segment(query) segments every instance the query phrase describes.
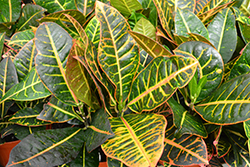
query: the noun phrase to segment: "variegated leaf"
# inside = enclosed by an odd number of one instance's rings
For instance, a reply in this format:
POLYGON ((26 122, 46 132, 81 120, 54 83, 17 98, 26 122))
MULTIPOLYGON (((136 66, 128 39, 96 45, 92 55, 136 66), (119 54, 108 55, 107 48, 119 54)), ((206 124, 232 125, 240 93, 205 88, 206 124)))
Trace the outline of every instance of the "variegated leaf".
POLYGON ((111 5, 124 15, 126 17, 128 17, 131 13, 132 15, 132 12, 137 10, 142 9, 142 7, 140 3, 139 4, 138 0, 118 0, 120 1, 114 0, 110 0, 111 5))
POLYGON ((74 1, 68 0, 61 1, 57 0, 33 0, 35 3, 36 4, 41 6, 46 9, 50 13, 52 13, 64 10, 71 9, 76 9, 76 7, 74 1))
POLYGON ((195 7, 196 3, 196 0, 188 0, 190 1, 184 0, 167 0, 170 6, 174 6, 174 12, 177 12, 178 8, 182 9, 180 10, 186 10, 184 9, 191 11, 189 12, 194 12, 195 7))
POLYGON ((95 47, 98 48, 98 47, 100 40, 100 23, 98 19, 94 16, 87 25, 85 29, 86 34, 88 37, 90 41, 92 41, 95 47))

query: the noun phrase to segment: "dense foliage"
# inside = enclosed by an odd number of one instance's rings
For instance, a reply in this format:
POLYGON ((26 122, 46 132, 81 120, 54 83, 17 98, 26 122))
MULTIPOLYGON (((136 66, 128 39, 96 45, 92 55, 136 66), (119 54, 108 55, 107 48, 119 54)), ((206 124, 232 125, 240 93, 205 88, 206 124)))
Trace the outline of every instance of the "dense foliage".
POLYGON ((7 166, 70 166, 97 167, 99 163, 99 145, 106 155, 108 166, 133 166, 137 167, 156 166, 182 166, 196 164, 203 166, 221 166, 224 162, 231 166, 245 166, 250 164, 250 73, 250 2, 246 0, 138 0, 64 0, 34 0, 30 2, 18 0, 10 0, 0 4, 0 52, 2 53, 0 65, 0 119, 1 143, 5 142, 6 137, 13 133, 21 141, 12 151, 7 166), (45 129, 46 125, 52 125, 52 129, 45 129))

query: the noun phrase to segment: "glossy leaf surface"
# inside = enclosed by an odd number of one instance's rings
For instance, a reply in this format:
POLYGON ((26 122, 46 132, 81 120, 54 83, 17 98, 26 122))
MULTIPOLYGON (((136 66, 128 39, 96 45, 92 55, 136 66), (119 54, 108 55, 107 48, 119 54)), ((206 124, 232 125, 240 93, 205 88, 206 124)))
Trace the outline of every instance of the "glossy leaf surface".
POLYGON ((204 12, 207 5, 208 5, 211 0, 196 0, 195 8, 194 13, 197 15, 204 12))
POLYGON ((237 37, 235 23, 235 18, 230 8, 226 8, 228 9, 223 9, 222 11, 218 13, 211 23, 209 25, 207 29, 208 29, 210 41, 216 48, 221 55, 225 64, 226 63, 230 60, 231 56, 232 58, 233 53, 235 50, 237 41, 237 37))
POLYGON ((124 17, 114 8, 104 4, 105 3, 97 2, 96 5, 96 18, 100 21, 101 29, 101 43, 99 47, 99 60, 101 67, 105 72, 109 78, 116 86, 115 99, 120 103, 124 103, 126 100, 129 93, 130 87, 138 66, 139 58, 138 48, 135 42, 132 37, 128 33, 129 27, 124 17))
POLYGON ((185 52, 186 52, 193 55, 199 62, 198 71, 198 75, 201 79, 204 75, 205 76, 207 77, 207 81, 206 83, 201 90, 200 94, 197 100, 199 101, 204 99, 205 98, 219 86, 222 80, 224 67, 223 61, 220 54, 219 55, 218 51, 211 46, 205 43, 197 41, 191 41, 182 44, 175 50, 175 54, 183 55, 189 57, 185 52))
POLYGON ((49 13, 53 13, 59 11, 70 9, 76 9, 74 1, 68 0, 60 1, 62 0, 52 0, 54 1, 48 0, 33 0, 36 4, 41 6, 46 9, 49 13))
POLYGON ((188 33, 195 33, 205 37, 207 39, 209 39, 209 36, 208 31, 198 17, 190 11, 188 10, 182 10, 178 9, 176 14, 175 17, 175 32, 177 35, 181 35, 187 37, 188 37, 188 33))
POLYGON ((115 136, 107 140, 102 146, 104 153, 109 157, 114 158, 119 160, 128 166, 155 166, 159 159, 163 150, 163 143, 166 124, 167 123, 164 117, 159 115, 153 114, 147 114, 136 115, 130 114, 123 117, 110 118, 110 122, 113 133, 114 132, 115 136), (119 147, 117 147, 117 143, 119 143, 119 147))
MULTIPOLYGON (((90 15, 90 14, 94 9, 96 0, 77 0, 75 1, 76 3, 77 9, 85 15, 85 16, 90 15)), ((110 0, 98 0, 104 3, 109 3, 110 0)))
POLYGON ((11 0, 5 1, 7 0, 1 0, 0 3, 1 4, 0 9, 1 13, 0 14, 0 23, 9 22, 14 22, 19 18, 21 11, 21 0, 11 0))
POLYGON ((139 4, 138 0, 119 0, 121 1, 114 0, 110 0, 111 5, 124 15, 125 17, 129 16, 132 12, 133 10, 135 11, 141 9, 142 9, 142 7, 140 3, 139 4))
POLYGON ((87 25, 85 29, 86 34, 88 37, 90 41, 92 41, 95 47, 98 48, 98 47, 100 40, 100 23, 98 19, 94 16, 87 25))
POLYGON ((144 110, 152 110, 157 107, 163 103, 175 92, 178 87, 180 88, 185 86, 189 81, 194 74, 195 73, 198 62, 191 58, 187 58, 180 56, 175 56, 167 57, 159 56, 151 61, 151 63, 142 71, 138 74, 133 83, 131 92, 129 98, 128 104, 129 108, 135 112, 140 112, 144 110))
POLYGON ((52 166, 56 166, 68 162, 76 157, 78 153, 82 146, 83 141, 82 138, 83 132, 80 128, 75 128, 69 127, 71 128, 57 129, 49 130, 36 132, 30 135, 24 139, 12 150, 12 154, 10 156, 9 161, 7 165, 9 167, 13 167, 22 165, 23 166, 43 166, 48 163, 52 166), (19 153, 22 152, 22 154, 19 153))
POLYGON ((195 7, 196 1, 197 0, 184 1, 186 0, 167 0, 170 5, 173 6, 174 6, 175 9, 174 10, 176 13, 178 10, 178 8, 182 10, 190 10, 188 11, 193 12, 195 7))
POLYGON ((41 24, 38 28, 36 32, 36 37, 35 44, 38 51, 38 55, 36 57, 35 62, 37 71, 39 76, 48 89, 59 99, 64 102, 72 105, 78 101, 75 96, 69 87, 66 78, 65 70, 68 54, 72 46, 72 39, 65 30, 60 27, 56 23, 46 22, 41 24))
POLYGON ((245 74, 237 77, 223 84, 216 90, 203 102, 195 106, 196 111, 207 121, 210 122, 217 124, 223 125, 228 124, 234 124, 236 123, 245 121, 249 119, 249 109, 250 105, 249 96, 250 96, 248 92, 250 80, 250 76, 249 74, 245 74))

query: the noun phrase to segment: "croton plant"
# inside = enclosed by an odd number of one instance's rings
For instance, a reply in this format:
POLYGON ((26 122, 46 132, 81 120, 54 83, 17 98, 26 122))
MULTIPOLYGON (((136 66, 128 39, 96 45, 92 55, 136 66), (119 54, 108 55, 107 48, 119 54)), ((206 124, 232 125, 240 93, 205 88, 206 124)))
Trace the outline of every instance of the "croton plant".
POLYGON ((221 166, 226 163, 231 166, 249 166, 250 162, 250 61, 250 0, 99 0, 30 0, 0 0, 0 52, 2 53, 0 65, 0 113, 1 139, 2 143, 11 134, 22 141, 11 152, 7 167, 30 166, 53 167, 51 166, 98 167, 100 152, 105 152, 108 166, 128 166, 141 167, 198 165, 203 166, 221 166), (45 129, 46 125, 52 129, 45 129))

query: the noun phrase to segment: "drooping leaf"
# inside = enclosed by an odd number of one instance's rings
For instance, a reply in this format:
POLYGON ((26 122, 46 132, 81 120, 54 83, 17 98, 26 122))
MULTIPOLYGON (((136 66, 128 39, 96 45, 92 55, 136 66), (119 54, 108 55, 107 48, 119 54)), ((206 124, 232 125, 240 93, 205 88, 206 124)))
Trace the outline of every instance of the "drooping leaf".
POLYGON ((36 68, 39 76, 48 89, 59 99, 64 102, 73 105, 79 102, 78 101, 69 86, 66 77, 65 70, 68 54, 72 46, 72 39, 65 30, 60 27, 56 23, 46 22, 41 24, 38 28, 36 32, 36 36, 35 43, 38 53, 35 60, 36 68))
POLYGON ((158 56, 157 58, 153 59, 149 65, 142 71, 140 72, 134 80, 129 98, 128 103, 129 108, 135 112, 140 112, 144 110, 152 110, 159 106, 163 103, 175 92, 178 87, 180 88, 185 86, 189 81, 195 73, 198 62, 192 58, 187 58, 180 56, 174 56, 168 57, 158 56))
MULTIPOLYGON (((0 63, 0 98, 4 97, 7 91, 16 84, 18 83, 18 79, 15 66, 14 66, 13 62, 12 62, 10 57, 5 57, 0 63)), ((12 101, 11 103, 6 102, 2 102, 1 104, 0 102, 0 110, 1 108, 0 115, 1 113, 0 118, 3 118, 6 113, 8 108, 12 105, 12 101)))
POLYGON ((11 167, 22 166, 43 166, 48 163, 50 166, 55 166, 63 164, 68 162, 75 158, 80 150, 84 141, 82 140, 83 132, 80 128, 71 127, 69 128, 59 129, 55 129, 43 131, 35 132, 22 140, 12 151, 10 155, 9 160, 7 166, 11 167))
POLYGON ((150 38, 149 38, 142 34, 135 32, 130 31, 129 34, 130 32, 130 34, 135 40, 148 54, 154 58, 158 57, 159 56, 165 55, 166 56, 170 56, 171 54, 167 49, 157 42, 150 38))
POLYGON ((91 115, 92 120, 91 124, 85 132, 85 135, 83 136, 84 140, 86 143, 86 148, 88 152, 90 152, 95 149, 99 146, 103 144, 106 140, 114 136, 114 134, 111 129, 110 122, 108 118, 108 116, 104 108, 97 110, 96 112, 91 115))
POLYGON ((144 10, 145 9, 149 8, 150 9, 150 13, 148 18, 150 22, 155 26, 153 27, 156 27, 158 23, 157 22, 157 18, 158 18, 157 14, 157 10, 155 5, 153 1, 154 0, 138 0, 141 4, 144 10))
POLYGON ((175 16, 175 32, 177 35, 181 35, 187 37, 189 36, 188 33, 195 33, 205 37, 207 39, 209 39, 209 36, 208 31, 201 21, 200 20, 195 14, 188 10, 183 10, 177 9, 177 12, 175 16))
POLYGON ((206 83, 201 90, 199 97, 197 98, 197 102, 204 99, 205 98, 219 86, 222 80, 224 68, 222 67, 224 66, 222 58, 218 51, 211 46, 205 43, 197 41, 192 41, 181 44, 175 51, 175 54, 182 55, 189 57, 185 52, 186 52, 193 55, 199 62, 198 71, 198 76, 200 77, 198 80, 204 76, 208 77, 207 78, 207 82, 206 83))
POLYGON ((111 5, 124 15, 125 17, 129 16, 132 12, 133 10, 135 11, 141 9, 142 9, 142 7, 140 3, 139 4, 138 0, 119 0, 121 1, 114 0, 110 0, 111 5))
POLYGON ((182 10, 188 10, 193 13, 194 11, 195 6, 196 2, 196 0, 184 1, 186 0, 167 0, 169 4, 169 5, 174 6, 174 12, 177 12, 178 10, 178 8, 182 10))
POLYGON ((250 96, 248 92, 250 79, 250 74, 246 74, 237 77, 231 80, 226 82, 223 84, 210 95, 206 100, 199 104, 195 106, 196 111, 203 117, 206 121, 221 125, 230 124, 234 124, 236 123, 245 121, 249 119, 249 112, 250 103, 249 96, 250 96))
POLYGON ((113 133, 114 132, 115 136, 107 140, 102 146, 103 151, 108 157, 117 159, 123 163, 128 166, 155 166, 159 159, 163 150, 163 143, 166 124, 167 123, 164 117, 159 115, 153 114, 141 114, 139 115, 129 114, 122 117, 110 118, 110 122, 113 133), (119 143, 119 147, 117 147, 117 143, 119 143))
POLYGON ((141 18, 136 24, 133 30, 135 32, 137 32, 146 36, 154 40, 156 40, 156 30, 154 26, 146 19, 145 18, 141 18))
POLYGON ((46 121, 48 122, 59 123, 68 121, 74 118, 78 118, 78 116, 74 112, 74 108, 71 106, 61 102, 61 101, 57 99, 53 96, 52 97, 48 103, 44 105, 43 109, 37 117, 37 119, 46 121))
POLYGON ((20 19, 18 21, 17 27, 18 31, 28 29, 32 28, 30 26, 38 27, 39 23, 37 20, 43 17, 46 10, 40 6, 31 4, 28 4, 24 6, 22 10, 22 15, 20 19))
POLYGON ((173 115, 174 123, 177 128, 178 132, 176 132, 177 134, 183 136, 181 135, 187 134, 196 135, 201 137, 206 138, 208 135, 202 121, 199 118, 195 117, 188 112, 184 107, 172 98, 170 98, 167 102, 171 108, 172 109, 173 115))
POLYGON ((87 25, 85 29, 86 34, 88 37, 90 41, 92 41, 96 48, 98 48, 98 47, 100 40, 100 23, 98 19, 94 16, 91 20, 87 25))
POLYGON ((15 57, 13 61, 17 70, 18 77, 20 81, 23 80, 35 65, 34 60, 35 62, 35 56, 37 55, 37 51, 34 42, 34 40, 30 40, 27 44, 26 43, 15 57))
POLYGON ((208 164, 207 155, 207 150, 206 145, 204 141, 201 137, 197 137, 193 135, 184 135, 179 138, 174 138, 174 133, 176 129, 172 121, 172 117, 167 118, 168 123, 165 134, 164 145, 164 150, 162 155, 161 160, 166 162, 172 165, 179 165, 177 166, 185 165, 204 164, 208 164))
POLYGON ((237 38, 237 36, 235 24, 235 18, 230 8, 227 8, 222 10, 218 13, 213 20, 209 25, 207 29, 208 29, 210 41, 216 48, 221 55, 223 59, 224 63, 227 63, 231 58, 236 48, 237 38))
POLYGON ((21 0, 11 0, 5 1, 7 0, 1 0, 0 3, 1 4, 0 7, 0 23, 9 22, 14 22, 19 18, 21 11, 21 0))
POLYGON ((44 98, 52 94, 47 90, 38 76, 34 67, 21 82, 15 85, 8 90, 1 99, 0 103, 2 103, 6 101, 11 99, 19 101, 28 101, 40 99, 44 98))
POLYGON ((119 103, 124 105, 129 93, 130 87, 138 66, 139 58, 139 51, 137 46, 135 42, 132 37, 128 33, 129 27, 124 17, 114 8, 104 4, 105 3, 97 2, 96 5, 96 18, 100 21, 101 29, 101 43, 99 49, 99 60, 101 67, 107 75, 112 82, 116 85, 115 98, 119 103))
POLYGON ((74 1, 68 0, 61 1, 57 0, 52 1, 50 0, 33 0, 35 3, 36 4, 46 9, 50 13, 52 13, 64 10, 71 9, 76 9, 74 1))

